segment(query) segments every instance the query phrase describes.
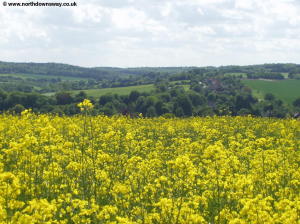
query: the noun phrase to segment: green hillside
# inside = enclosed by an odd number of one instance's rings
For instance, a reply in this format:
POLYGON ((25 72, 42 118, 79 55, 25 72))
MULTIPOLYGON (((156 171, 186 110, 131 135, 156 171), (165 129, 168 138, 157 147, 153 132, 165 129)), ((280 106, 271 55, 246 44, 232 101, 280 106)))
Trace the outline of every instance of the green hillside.
POLYGON ((244 84, 254 90, 253 93, 259 98, 263 98, 266 93, 271 93, 280 99, 287 103, 291 104, 295 99, 300 97, 300 80, 296 80, 290 79, 288 80, 284 80, 276 81, 272 80, 268 81, 264 80, 242 80, 244 84))
MULTIPOLYGON (((80 91, 84 91, 88 96, 96 97, 97 98, 108 93, 123 95, 129 94, 131 91, 136 90, 140 92, 149 92, 155 89, 153 84, 148 84, 150 85, 143 85, 124 87, 109 88, 95 89, 81 90, 71 91, 67 91, 77 95, 80 91)), ((44 94, 49 96, 51 95, 54 95, 56 93, 48 93, 44 94)))
POLYGON ((62 80, 76 81, 77 80, 86 80, 89 78, 80 77, 62 76, 52 76, 40 74, 21 74, 23 73, 17 74, 13 74, 8 73, 4 74, 0 74, 0 77, 8 77, 26 79, 36 79, 34 80, 43 79, 48 79, 46 80, 52 79, 56 79, 58 78, 62 80))
MULTIPOLYGON (((67 91, 73 93, 74 95, 80 92, 80 91, 84 91, 88 96, 91 96, 97 98, 101 96, 109 93, 121 95, 125 95, 130 94, 131 91, 135 90, 141 92, 149 92, 155 89, 154 85, 152 84, 148 84, 150 85, 142 85, 123 87, 107 88, 97 89, 79 90, 71 91, 67 91)), ((191 87, 188 85, 179 85, 181 86, 186 90, 187 90, 191 87)), ((56 94, 54 93, 47 93, 43 95, 45 95, 50 96, 56 94)))

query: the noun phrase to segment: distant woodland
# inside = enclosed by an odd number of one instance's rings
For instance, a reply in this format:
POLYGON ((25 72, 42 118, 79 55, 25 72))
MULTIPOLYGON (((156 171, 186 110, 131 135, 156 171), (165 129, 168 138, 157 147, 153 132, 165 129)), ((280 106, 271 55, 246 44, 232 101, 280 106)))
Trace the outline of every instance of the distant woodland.
MULTIPOLYGON (((300 65, 294 64, 269 64, 245 66, 199 67, 127 68, 112 68, 108 67, 90 68, 52 63, 14 63, 0 62, 0 111, 17 114, 26 108, 32 108, 33 112, 72 115, 80 113, 79 109, 76 105, 84 99, 89 98, 95 106, 93 114, 138 116, 139 113, 146 117, 164 116, 166 117, 211 116, 215 115, 220 116, 243 116, 247 115, 282 118, 295 116, 300 110, 300 94, 290 91, 293 98, 291 103, 280 99, 277 94, 267 92, 259 95, 251 88, 245 84, 244 80, 267 80, 274 82, 282 82, 287 79, 300 84, 300 65), (90 94, 91 90, 98 91, 109 88, 113 91, 97 95, 90 94), (130 91, 125 93, 121 91, 125 87, 130 87, 130 91), (147 92, 143 85, 151 87, 147 92)), ((285 87, 287 92, 291 88, 285 87)))

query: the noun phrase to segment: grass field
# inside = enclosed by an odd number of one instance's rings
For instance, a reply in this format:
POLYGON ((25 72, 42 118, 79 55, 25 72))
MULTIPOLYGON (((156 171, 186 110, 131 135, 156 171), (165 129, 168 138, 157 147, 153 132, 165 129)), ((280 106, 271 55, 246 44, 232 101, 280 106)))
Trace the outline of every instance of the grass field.
MULTIPOLYGON (((78 92, 83 91, 89 96, 97 98, 101 96, 109 93, 122 95, 126 95, 130 94, 131 91, 135 90, 141 92, 149 92, 155 89, 154 85, 153 84, 150 84, 146 85, 140 85, 136 86, 120 87, 111 88, 93 89, 84 90, 68 91, 73 94, 75 94, 73 95, 80 93, 78 92)), ((189 88, 189 85, 180 85, 186 90, 190 89, 189 88)), ((50 93, 43 94, 49 96, 56 94, 53 92, 51 93, 50 93)))
POLYGON ((254 95, 259 98, 263 98, 266 93, 271 93, 275 95, 278 98, 289 104, 290 104, 296 99, 300 97, 300 80, 294 80, 290 79, 288 80, 273 81, 257 80, 242 80, 242 81, 245 85, 250 87, 253 91, 254 95))
MULTIPOLYGON (((136 90, 140 92, 149 92, 155 89, 153 84, 148 84, 150 85, 143 85, 133 86, 123 87, 109 88, 97 89, 93 89, 83 90, 83 91, 87 93, 88 96, 96 97, 96 98, 106 94, 109 93, 122 95, 126 95, 130 93, 131 91, 136 90)), ((80 92, 82 90, 79 90, 75 91, 70 91, 71 93, 76 94, 80 92)))
POLYGON ((20 78, 24 79, 28 78, 37 79, 47 79, 60 78, 62 80, 68 80, 72 81, 77 80, 87 80, 88 78, 75 77, 61 76, 44 75, 34 74, 0 74, 0 76, 7 76, 20 78))
POLYGON ((280 73, 285 77, 283 78, 288 79, 289 75, 289 73, 280 73))

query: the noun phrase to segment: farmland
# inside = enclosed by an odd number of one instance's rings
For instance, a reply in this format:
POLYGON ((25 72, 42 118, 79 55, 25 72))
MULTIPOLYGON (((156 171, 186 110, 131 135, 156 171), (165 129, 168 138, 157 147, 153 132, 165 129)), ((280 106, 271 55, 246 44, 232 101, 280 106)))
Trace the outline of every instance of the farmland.
POLYGON ((254 90, 254 94, 259 98, 263 98, 266 93, 271 93, 275 95, 278 98, 285 102, 290 104, 296 99, 300 97, 300 80, 295 80, 289 79, 287 80, 282 80, 278 81, 272 80, 242 80, 245 85, 248 86, 254 90))
POLYGON ((113 115, 126 113, 135 114, 141 113, 147 117, 152 117, 170 114, 180 117, 191 116, 226 115, 245 115, 250 114, 255 116, 283 118, 293 116, 299 112, 299 108, 291 103, 300 96, 298 88, 299 80, 291 80, 297 73, 299 65, 281 64, 270 64, 247 66, 191 67, 117 68, 104 67, 94 68, 87 68, 65 64, 49 63, 0 63, 0 112, 20 113, 22 110, 31 108, 34 112, 49 113, 56 113, 68 115, 74 115, 80 112, 75 105, 88 97, 95 105, 93 114, 113 115), (275 97, 264 99, 265 93, 274 93, 275 97), (245 84, 254 91, 249 91, 245 84), (247 80, 251 77, 256 80, 247 80))
MULTIPOLYGON (((124 87, 105 88, 97 89, 78 90, 74 91, 68 91, 71 93, 74 95, 74 94, 78 94, 80 91, 84 91, 88 96, 97 98, 103 95, 108 94, 128 95, 133 90, 141 92, 141 93, 146 92, 150 92, 154 90, 155 88, 153 84, 149 84, 147 85, 140 85, 124 87)), ((179 85, 181 86, 186 90, 190 89, 189 88, 189 85, 179 85)), ((44 95, 46 95, 50 96, 56 94, 54 93, 47 93, 44 95)))
MULTIPOLYGON (((149 92, 155 89, 153 84, 148 84, 150 85, 143 85, 124 87, 107 88, 95 89, 80 90, 72 91, 68 91, 73 94, 77 94, 81 91, 84 91, 88 96, 97 98, 101 96, 109 93, 113 94, 117 94, 122 95, 129 94, 131 91, 136 90, 142 92, 149 92)), ((54 93, 47 93, 44 95, 46 95, 50 96, 56 94, 54 93)))
MULTIPOLYGON (((123 95, 129 94, 131 91, 136 90, 142 92, 149 92, 152 90, 154 90, 154 85, 152 84, 148 84, 150 85, 143 85, 124 87, 107 88, 97 89, 92 89, 84 90, 87 94, 88 96, 99 97, 108 93, 123 95)), ((72 91, 71 93, 75 94, 81 91, 72 91)))
POLYGON ((0 159, 0 223, 7 223, 287 223, 298 223, 300 210, 299 200, 300 179, 299 166, 300 126, 297 120, 243 117, 216 117, 175 119, 153 118, 131 118, 119 116, 112 117, 100 116, 92 117, 88 115, 89 104, 81 104, 84 115, 69 117, 49 115, 37 115, 25 110, 20 117, 9 115, 0 115, 0 136, 1 142, 0 159))

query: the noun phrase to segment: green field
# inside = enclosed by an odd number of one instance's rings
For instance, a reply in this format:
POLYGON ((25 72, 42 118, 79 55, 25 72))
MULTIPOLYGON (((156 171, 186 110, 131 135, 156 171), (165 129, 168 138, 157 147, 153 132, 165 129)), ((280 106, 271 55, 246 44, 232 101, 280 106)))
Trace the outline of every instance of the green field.
MULTIPOLYGON (((108 93, 123 95, 126 95, 130 93, 131 91, 136 90, 140 92, 149 92, 153 90, 154 90, 154 88, 153 84, 150 84, 148 85, 131 86, 125 87, 108 88, 98 89, 94 89, 84 90, 84 92, 86 92, 88 96, 99 97, 108 93)), ((80 92, 82 90, 77 90, 79 91, 72 91, 70 92, 76 94, 80 92)))
POLYGON ((278 81, 273 80, 268 81, 264 80, 241 80, 244 84, 252 89, 255 96, 259 98, 263 98, 266 93, 271 93, 286 103, 291 104, 296 99, 300 97, 300 80, 297 80, 290 79, 286 80, 282 80, 278 81))
MULTIPOLYGON (((71 91, 67 91, 75 95, 76 94, 77 94, 81 91, 83 91, 89 96, 97 98, 101 96, 109 93, 121 95, 126 95, 130 94, 131 91, 135 90, 141 92, 149 92, 155 89, 154 85, 153 84, 150 84, 146 85, 141 85, 135 86, 121 87, 109 88, 95 89, 81 90, 71 91)), ((179 85, 182 86, 186 91, 189 90, 189 85, 179 85)), ((45 93, 44 95, 50 96, 56 94, 53 92, 49 93, 45 93)))
POLYGON ((62 80, 68 80, 72 81, 79 80, 87 80, 88 78, 77 77, 63 76, 57 76, 47 75, 31 74, 0 74, 0 76, 6 76, 20 78, 24 79, 28 78, 35 79, 47 79, 60 78, 62 80))
MULTIPOLYGON (((129 94, 131 91, 136 90, 140 92, 149 92, 155 89, 153 84, 148 84, 150 85, 143 85, 124 87, 109 88, 95 89, 81 90, 71 91, 67 91, 73 94, 77 94, 81 91, 83 91, 89 96, 95 97, 97 98, 101 96, 109 93, 123 95, 129 94)), ((56 94, 54 93, 47 93, 43 95, 47 95, 50 96, 56 94)))
POLYGON ((289 73, 280 73, 285 77, 283 78, 288 79, 289 77, 289 73))

